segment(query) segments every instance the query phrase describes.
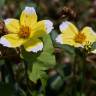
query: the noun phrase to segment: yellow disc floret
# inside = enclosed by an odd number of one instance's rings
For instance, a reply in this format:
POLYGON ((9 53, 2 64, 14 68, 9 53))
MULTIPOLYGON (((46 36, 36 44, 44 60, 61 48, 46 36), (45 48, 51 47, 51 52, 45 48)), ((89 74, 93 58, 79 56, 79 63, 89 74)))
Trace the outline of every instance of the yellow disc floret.
POLYGON ((84 34, 85 33, 78 32, 78 35, 77 33, 74 39, 76 43, 80 43, 81 44, 85 41, 86 37, 84 34))
POLYGON ((30 35, 30 28, 26 26, 21 26, 20 31, 18 34, 20 38, 28 38, 30 35))

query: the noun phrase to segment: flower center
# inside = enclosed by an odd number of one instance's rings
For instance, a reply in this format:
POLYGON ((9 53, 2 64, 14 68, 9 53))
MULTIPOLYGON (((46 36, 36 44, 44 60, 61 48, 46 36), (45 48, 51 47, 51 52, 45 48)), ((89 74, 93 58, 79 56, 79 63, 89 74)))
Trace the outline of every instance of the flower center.
POLYGON ((74 38, 76 43, 80 43, 81 44, 85 41, 86 37, 84 34, 85 33, 80 33, 80 32, 74 37, 76 38, 74 38))
POLYGON ((30 28, 26 26, 21 26, 20 30, 19 35, 21 38, 28 38, 30 35, 30 28))

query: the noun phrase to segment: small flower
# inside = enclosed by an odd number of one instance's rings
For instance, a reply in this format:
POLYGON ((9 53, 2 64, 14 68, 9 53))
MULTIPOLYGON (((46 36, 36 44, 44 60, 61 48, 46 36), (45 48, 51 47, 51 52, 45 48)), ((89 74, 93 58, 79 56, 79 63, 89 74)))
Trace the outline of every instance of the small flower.
POLYGON ((3 46, 14 48, 19 47, 22 45, 24 46, 25 50, 30 52, 31 51, 36 52, 42 50, 43 46, 43 42, 38 38, 41 37, 45 34, 46 34, 50 33, 53 28, 53 23, 49 20, 44 20, 37 22, 37 16, 34 8, 32 7, 25 7, 25 8, 22 12, 20 17, 20 21, 16 19, 10 18, 9 18, 5 20, 4 19, 5 25, 9 33, 8 34, 1 37, 0 42, 2 45, 3 43, 3 46))
POLYGON ((57 42, 61 44, 66 44, 76 47, 83 47, 96 41, 96 34, 92 29, 92 28, 87 26, 85 27, 80 31, 75 27, 75 25, 68 21, 63 22, 60 26, 59 25, 60 30, 62 33, 61 34, 57 36, 56 41, 57 42))

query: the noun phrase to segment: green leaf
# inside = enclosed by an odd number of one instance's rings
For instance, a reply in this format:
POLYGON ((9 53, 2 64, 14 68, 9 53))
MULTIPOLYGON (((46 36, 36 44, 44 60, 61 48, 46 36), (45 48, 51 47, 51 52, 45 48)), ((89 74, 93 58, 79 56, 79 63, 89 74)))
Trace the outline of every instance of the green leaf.
POLYGON ((47 69, 50 68, 52 66, 53 67, 55 63, 55 59, 54 55, 51 54, 47 52, 45 52, 41 53, 41 54, 38 58, 37 60, 39 64, 40 61, 40 66, 45 67, 45 71, 47 67, 47 69))
POLYGON ((42 52, 36 53, 31 53, 27 52, 24 50, 22 51, 22 55, 25 61, 27 61, 28 65, 28 71, 29 79, 35 83, 36 83, 37 80, 41 78, 42 78, 43 74, 45 74, 45 70, 49 70, 47 69, 51 68, 56 64, 55 57, 53 54, 53 47, 51 39, 49 35, 46 35, 42 38, 43 40, 44 47, 42 52))
POLYGON ((50 35, 44 35, 43 37, 43 41, 44 45, 43 52, 46 52, 52 54, 54 50, 53 47, 52 41, 50 35))
POLYGON ((35 64, 32 66, 32 70, 30 71, 29 72, 29 79, 33 81, 35 84, 38 78, 39 79, 41 75, 42 71, 42 66, 41 68, 40 64, 33 63, 35 64))
POLYGON ((55 56, 53 54, 53 47, 51 39, 49 35, 47 35, 43 37, 43 41, 44 45, 43 52, 41 52, 41 53, 37 58, 36 56, 36 60, 34 62, 30 62, 33 63, 31 65, 33 66, 29 67, 28 73, 29 75, 29 79, 35 83, 36 83, 37 80, 41 78, 42 78, 43 75, 41 75, 45 73, 45 69, 46 70, 53 67, 56 63, 55 60, 55 56))
POLYGON ((42 78, 40 78, 42 85, 42 90, 44 94, 46 91, 45 87, 46 87, 47 82, 48 78, 48 75, 46 74, 42 74, 42 78))
POLYGON ((28 74, 29 72, 29 79, 33 81, 35 84, 37 80, 41 78, 42 78, 42 74, 46 73, 45 72, 45 70, 46 70, 53 67, 56 63, 55 60, 55 56, 53 54, 53 48, 51 39, 49 35, 47 35, 43 37, 43 41, 44 45, 43 52, 38 56, 36 61, 34 62, 31 70, 29 70, 28 74))

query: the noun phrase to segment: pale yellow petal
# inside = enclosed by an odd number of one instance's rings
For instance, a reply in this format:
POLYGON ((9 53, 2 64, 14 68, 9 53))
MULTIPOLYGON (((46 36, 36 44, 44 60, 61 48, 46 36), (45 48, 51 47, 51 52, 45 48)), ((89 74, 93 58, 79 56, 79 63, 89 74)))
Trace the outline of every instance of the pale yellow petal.
POLYGON ((68 38, 66 37, 62 34, 61 34, 57 36, 56 41, 58 43, 62 44, 66 44, 74 46, 75 44, 74 39, 72 38, 68 38))
POLYGON ((20 27, 19 20, 10 18, 8 19, 6 19, 4 20, 5 24, 6 27, 10 34, 11 33, 18 33, 20 29, 20 27))
POLYGON ((23 26, 27 26, 32 27, 36 24, 37 20, 37 15, 35 11, 34 7, 24 7, 26 8, 22 11, 20 19, 20 24, 23 26))
POLYGON ((24 42, 26 40, 19 38, 17 34, 7 34, 9 35, 5 35, 0 38, 0 44, 4 45, 3 46, 15 48, 21 46, 24 42))
POLYGON ((31 37, 40 37, 51 32, 53 28, 53 23, 49 20, 41 20, 43 21, 39 21, 32 30, 31 35, 31 37))
POLYGON ((34 52, 37 53, 37 52, 42 50, 43 46, 43 42, 41 40, 37 39, 32 39, 28 40, 25 44, 24 42, 24 47, 26 51, 30 52, 34 52))
POLYGON ((64 36, 69 38, 72 37, 74 37, 77 33, 78 35, 78 30, 75 26, 75 25, 68 21, 64 21, 66 22, 61 23, 59 27, 60 31, 64 34, 64 36))
POLYGON ((84 43, 85 44, 89 42, 92 43, 96 41, 96 34, 91 27, 84 27, 82 31, 80 32, 84 33, 84 34, 86 37, 86 39, 84 43))

